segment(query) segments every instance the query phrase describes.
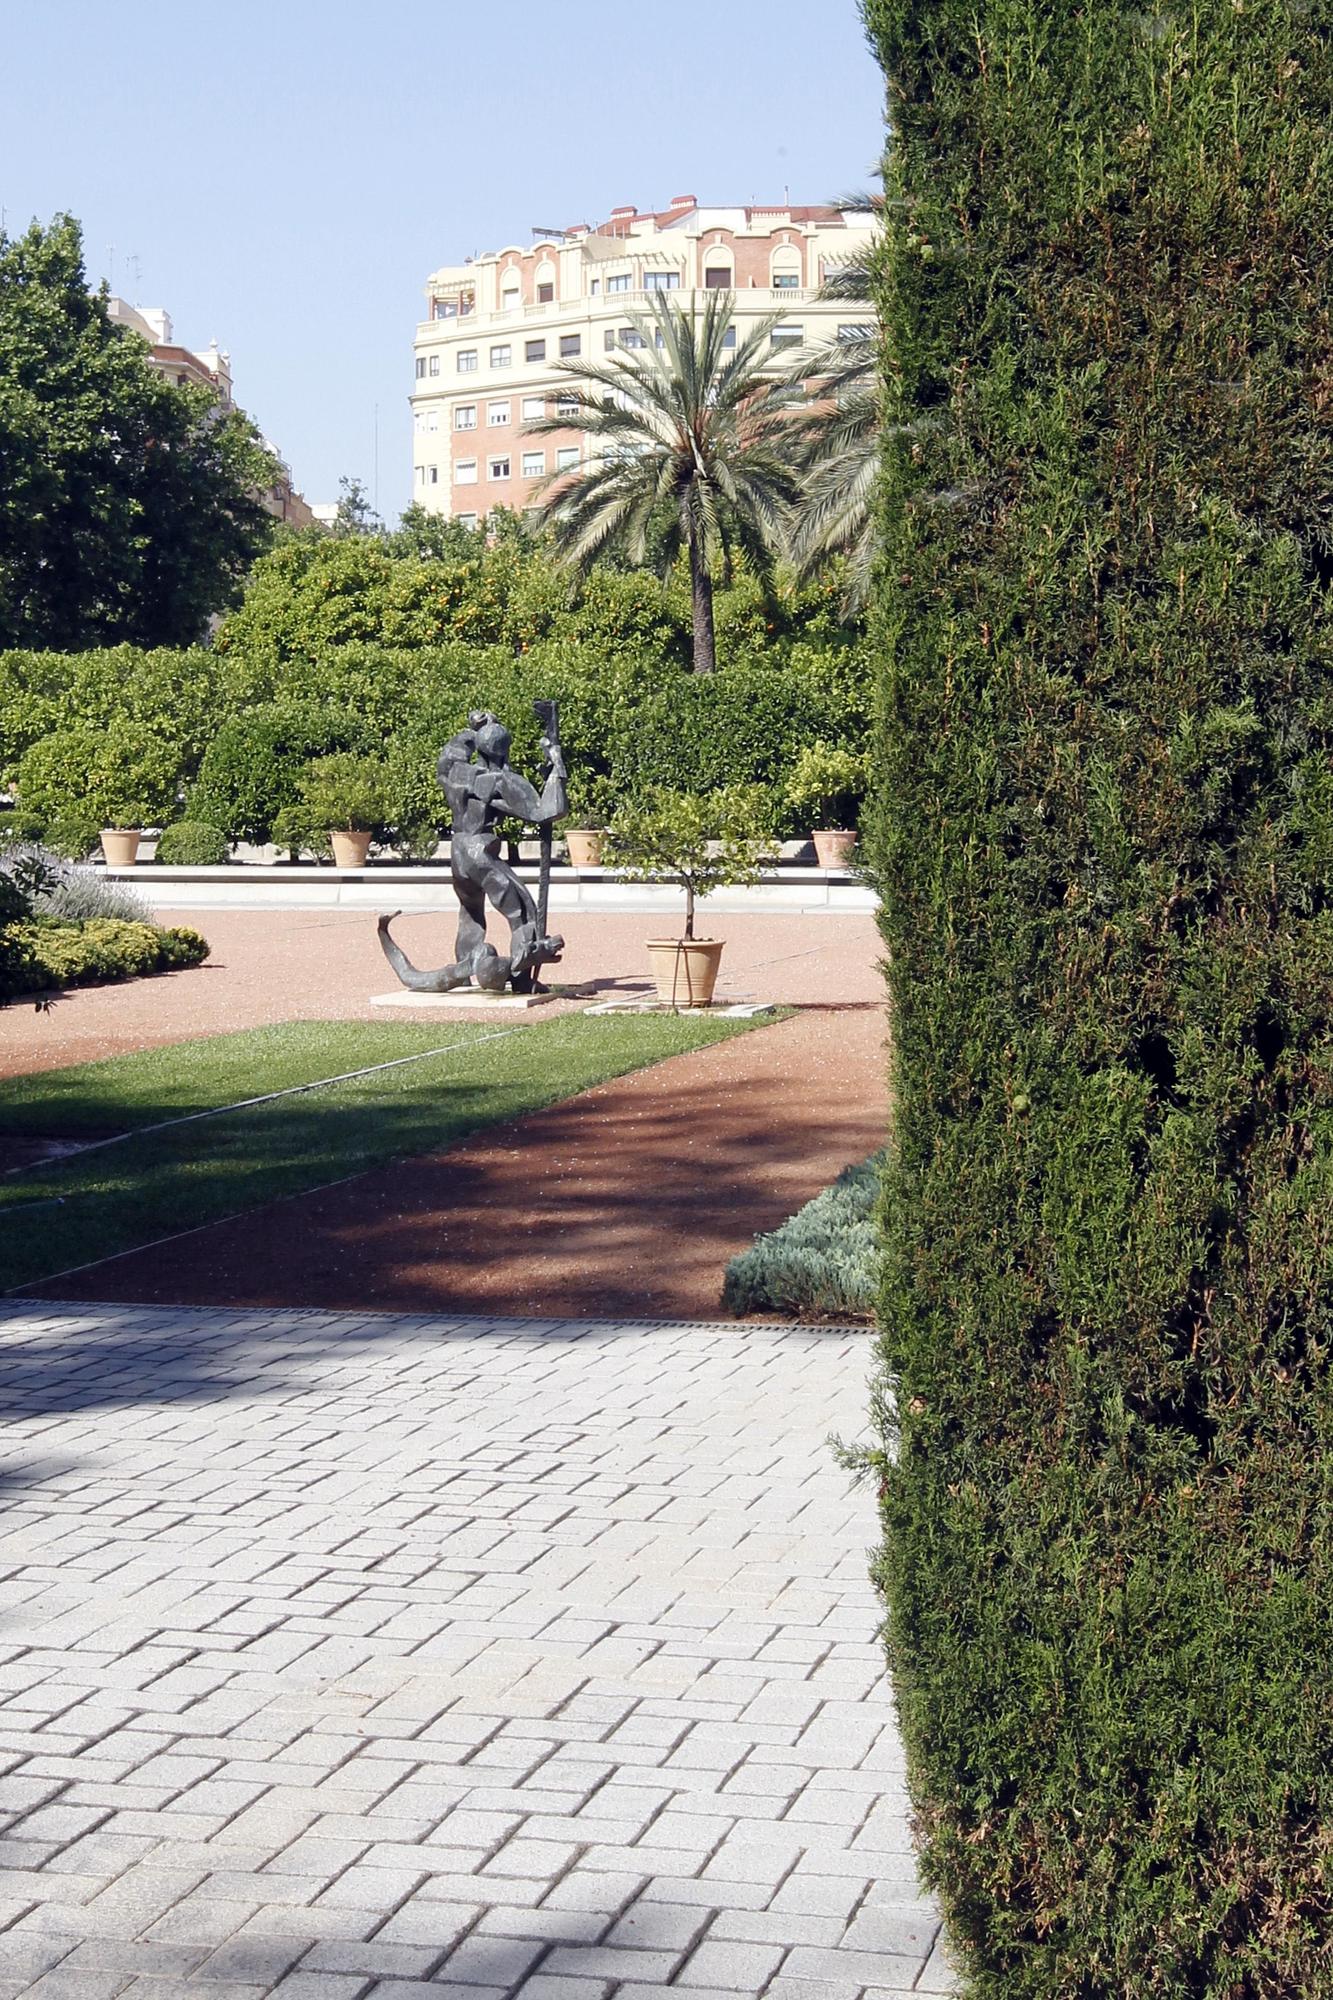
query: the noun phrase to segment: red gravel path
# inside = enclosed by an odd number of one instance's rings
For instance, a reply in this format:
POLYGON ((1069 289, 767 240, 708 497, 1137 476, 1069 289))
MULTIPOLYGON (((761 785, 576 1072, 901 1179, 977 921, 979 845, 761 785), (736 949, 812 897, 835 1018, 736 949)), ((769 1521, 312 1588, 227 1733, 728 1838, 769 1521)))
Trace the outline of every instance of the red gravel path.
MULTIPOLYGON (((888 1112, 875 927, 862 918, 763 918, 726 918, 731 990, 804 1003, 792 1018, 599 1087, 552 1109, 478 1135, 441 1154, 388 1167, 33 1288, 42 1297, 139 1302, 484 1312, 526 1316, 715 1317, 726 1260, 882 1142, 888 1112)), ((270 1019, 359 1015, 362 993, 387 990, 365 915, 296 912, 292 918, 229 912, 206 923, 227 959, 183 1023, 180 1005, 158 1011, 161 988, 205 979, 203 971, 118 990, 138 1003, 135 1017, 118 1030, 134 1046, 270 1019)), ((661 923, 636 917, 569 918, 565 977, 638 976, 638 942, 661 923)), ((112 1052, 83 1022, 66 1022, 65 1061, 112 1052)), ((438 920, 417 919, 423 959, 438 940, 438 920)))

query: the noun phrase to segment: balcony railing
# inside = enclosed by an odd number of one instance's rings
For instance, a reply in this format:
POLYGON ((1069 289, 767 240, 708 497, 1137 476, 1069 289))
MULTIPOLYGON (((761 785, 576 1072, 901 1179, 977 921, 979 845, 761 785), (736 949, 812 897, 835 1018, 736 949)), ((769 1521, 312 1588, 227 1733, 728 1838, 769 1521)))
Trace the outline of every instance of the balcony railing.
MULTIPOLYGON (((552 320, 575 313, 593 315, 618 306, 641 312, 645 300, 658 293, 677 304, 701 302, 714 294, 711 287, 665 289, 639 285, 624 291, 587 294, 546 303, 535 303, 487 311, 483 309, 420 323, 419 332, 453 324, 465 316, 470 321, 469 332, 479 327, 498 328, 552 320)), ((734 294, 738 311, 767 313, 805 307, 819 300, 815 288, 779 288, 741 287, 734 294)), ((836 310, 845 311, 847 306, 839 301, 836 310)))

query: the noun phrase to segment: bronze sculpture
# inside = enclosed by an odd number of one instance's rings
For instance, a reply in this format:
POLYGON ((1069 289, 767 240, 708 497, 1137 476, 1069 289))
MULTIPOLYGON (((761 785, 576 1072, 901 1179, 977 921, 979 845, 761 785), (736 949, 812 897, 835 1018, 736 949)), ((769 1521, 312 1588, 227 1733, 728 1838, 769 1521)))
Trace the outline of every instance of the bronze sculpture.
POLYGON ((451 738, 440 753, 436 774, 451 809, 451 874, 460 907, 455 963, 432 972, 412 967, 388 930, 397 912, 378 918, 379 942, 402 984, 412 990, 443 993, 471 984, 489 993, 537 991, 539 967, 560 959, 564 938, 545 934, 550 847, 549 828, 567 812, 566 771, 558 737, 558 715, 554 703, 533 704, 545 730, 541 738, 546 774, 541 793, 508 763, 512 735, 489 710, 471 713, 467 727, 451 738), (543 832, 543 876, 540 905, 503 858, 496 823, 509 816, 538 826, 543 832), (486 906, 488 901, 510 925, 510 952, 501 955, 486 939, 486 906))

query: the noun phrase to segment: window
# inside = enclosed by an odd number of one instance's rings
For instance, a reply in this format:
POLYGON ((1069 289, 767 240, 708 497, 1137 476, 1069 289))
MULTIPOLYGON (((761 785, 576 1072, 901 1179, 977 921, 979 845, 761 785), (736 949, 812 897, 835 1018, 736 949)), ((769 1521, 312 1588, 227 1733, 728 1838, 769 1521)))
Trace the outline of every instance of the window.
POLYGON ((477 408, 476 404, 456 406, 454 414, 454 428, 458 431, 468 431, 475 430, 477 423, 477 408))
POLYGON ((438 466, 432 464, 427 470, 427 483, 433 485, 437 484, 439 475, 438 466))
POLYGON ((416 379, 421 379, 425 378, 426 372, 426 362, 425 357, 418 356, 415 362, 415 373, 416 379))
POLYGON ((458 373, 476 372, 478 365, 478 351, 474 349, 458 351, 456 357, 456 368, 458 373))
POLYGON ((770 348, 775 349, 803 344, 803 327, 798 323, 784 323, 773 326, 770 336, 770 348))
POLYGON ((501 299, 501 309, 505 311, 517 309, 521 302, 521 289, 517 284, 506 286, 502 292, 501 299))
POLYGON ((593 277, 590 283, 590 294, 595 297, 600 295, 601 287, 601 280, 597 277, 593 277))
POLYGON ((799 249, 788 243, 775 248, 771 260, 771 285, 774 290, 796 290, 800 288, 802 263, 799 249))
POLYGON ((431 409, 428 415, 426 427, 429 432, 438 432, 439 428, 439 413, 438 409, 431 409))
POLYGON ((541 396, 529 396, 522 399, 521 410, 522 420, 526 422, 544 418, 546 411, 545 398, 541 396))
POLYGON ((651 271, 645 274, 645 286, 648 291, 664 291, 678 289, 680 282, 680 274, 676 271, 651 271))
POLYGON ((606 283, 606 289, 608 293, 624 293, 630 291, 631 279, 629 273, 608 276, 606 283))
POLYGON ((559 349, 561 358, 570 358, 579 356, 581 352, 581 335, 577 334, 560 336, 559 349))
POLYGON ((458 524, 469 529, 476 529, 479 518, 477 514, 472 512, 458 513, 454 518, 458 524))
POLYGON ((545 475, 546 465, 546 456, 544 451, 524 451, 521 462, 522 472, 525 477, 539 477, 545 475))
POLYGON ((525 361, 531 363, 544 361, 546 357, 546 341, 542 339, 535 339, 526 341, 525 348, 525 361))
POLYGON ((489 363, 492 368, 509 367, 512 362, 512 347, 507 344, 497 344, 491 346, 489 352, 489 363))
POLYGON ((580 407, 577 394, 559 394, 556 399, 555 410, 557 416, 568 418, 577 416, 580 407))
POLYGON ((431 377, 438 377, 440 374, 440 358, 438 354, 433 354, 429 357, 428 372, 431 377))
POLYGON ((499 481, 508 480, 511 475, 511 459, 507 456, 491 458, 488 463, 488 478, 493 481, 499 481))
POLYGON ((477 459, 456 460, 453 471, 454 483, 459 484, 471 484, 477 482, 478 472, 477 459))
POLYGON ((576 468, 580 461, 580 452, 578 446, 560 447, 556 453, 555 466, 557 471, 566 471, 576 468))
POLYGON ((795 290, 799 288, 799 273, 786 271, 774 271, 773 276, 773 289, 778 290, 795 290))
POLYGON ((537 287, 537 303, 551 303, 554 299, 554 285, 550 283, 539 283, 537 287))
POLYGON ((489 427, 507 426, 511 421, 511 405, 509 401, 502 402, 491 402, 488 406, 487 422, 489 427))
POLYGON ((414 431, 419 434, 425 429, 425 413, 417 410, 414 414, 414 431))
POLYGON ((415 472, 416 481, 419 485, 425 482, 425 466, 417 466, 414 468, 415 472))
POLYGON ((734 325, 730 325, 724 331, 722 339, 722 345, 724 349, 734 349, 737 344, 737 330, 734 325))
POLYGON ((645 348, 647 343, 643 335, 636 329, 632 327, 622 327, 619 331, 619 343, 622 348, 636 350, 645 348))
POLYGON ((732 270, 730 264, 716 264, 706 266, 704 276, 705 289, 730 289, 732 285, 732 270))
POLYGON ((616 331, 614 327, 607 327, 604 332, 604 350, 608 352, 614 351, 617 343, 616 331))
POLYGON ((841 344, 853 344, 872 339, 874 335, 874 325, 869 323, 849 323, 837 325, 837 341, 841 344))

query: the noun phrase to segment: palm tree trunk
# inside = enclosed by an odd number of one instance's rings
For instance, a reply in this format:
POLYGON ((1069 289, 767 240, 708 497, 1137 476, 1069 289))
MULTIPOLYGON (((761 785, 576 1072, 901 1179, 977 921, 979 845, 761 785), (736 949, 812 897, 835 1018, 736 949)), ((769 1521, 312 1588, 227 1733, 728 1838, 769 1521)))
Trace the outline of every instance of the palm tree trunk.
POLYGON ((693 666, 696 673, 712 672, 716 665, 713 589, 712 579, 696 537, 691 535, 689 543, 693 623, 693 666))

